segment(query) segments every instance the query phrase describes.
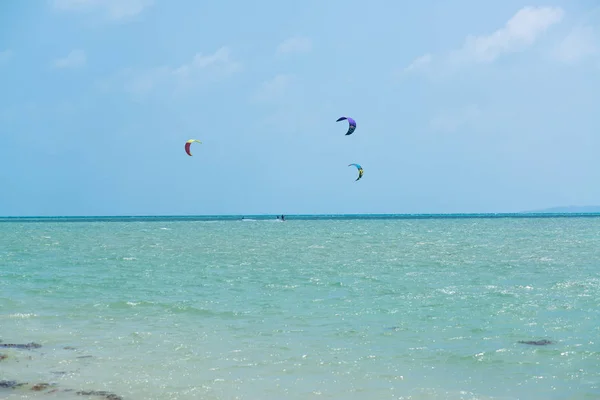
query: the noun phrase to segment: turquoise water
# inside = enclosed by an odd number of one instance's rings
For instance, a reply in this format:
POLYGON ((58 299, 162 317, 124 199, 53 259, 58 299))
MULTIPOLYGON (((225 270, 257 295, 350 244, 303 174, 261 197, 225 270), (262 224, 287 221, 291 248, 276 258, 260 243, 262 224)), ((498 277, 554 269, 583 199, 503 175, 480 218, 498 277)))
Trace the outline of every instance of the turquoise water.
POLYGON ((130 400, 155 399, 341 399, 600 399, 600 218, 306 219, 239 221, 172 221, 165 217, 156 220, 53 222, 11 220, 0 223, 0 339, 4 344, 37 342, 43 347, 34 349, 0 348, 0 379, 29 383, 19 388, 0 388, 0 399, 51 398, 101 398, 77 396, 79 390, 104 390, 130 400), (518 341, 551 339, 547 346, 526 345, 518 341), (38 392, 29 389, 38 382, 51 384, 38 392))

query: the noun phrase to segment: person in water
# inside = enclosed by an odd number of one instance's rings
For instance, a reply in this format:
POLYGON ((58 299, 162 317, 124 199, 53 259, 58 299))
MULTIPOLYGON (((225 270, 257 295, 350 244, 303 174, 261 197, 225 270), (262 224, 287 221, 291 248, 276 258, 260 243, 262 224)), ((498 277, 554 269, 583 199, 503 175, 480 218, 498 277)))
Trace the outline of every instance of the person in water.
POLYGON ((285 221, 285 219, 284 215, 281 215, 281 220, 284 221, 285 221))

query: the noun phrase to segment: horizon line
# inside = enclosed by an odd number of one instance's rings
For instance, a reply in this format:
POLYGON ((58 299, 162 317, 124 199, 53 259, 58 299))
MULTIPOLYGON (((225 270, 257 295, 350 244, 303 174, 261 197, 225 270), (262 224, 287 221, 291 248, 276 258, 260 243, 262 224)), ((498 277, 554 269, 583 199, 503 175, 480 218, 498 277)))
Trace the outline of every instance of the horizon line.
POLYGON ((169 214, 150 215, 144 214, 134 215, 55 215, 45 216, 41 215, 19 216, 0 216, 0 222, 37 220, 42 221, 49 221, 114 220, 182 220, 192 221, 197 220, 239 220, 243 218, 260 219, 272 219, 284 215, 286 219, 309 220, 348 219, 431 219, 504 218, 542 218, 565 217, 600 217, 600 211, 563 212, 541 211, 522 211, 520 212, 495 212, 463 213, 365 213, 331 214, 327 213, 317 214, 190 214, 169 214))

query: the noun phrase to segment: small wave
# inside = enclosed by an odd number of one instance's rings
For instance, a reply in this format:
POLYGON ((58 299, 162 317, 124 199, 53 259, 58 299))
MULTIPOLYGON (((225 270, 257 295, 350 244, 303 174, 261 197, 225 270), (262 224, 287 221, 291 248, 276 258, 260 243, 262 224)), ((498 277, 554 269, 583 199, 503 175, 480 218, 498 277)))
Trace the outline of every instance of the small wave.
POLYGON ((94 304, 95 307, 99 307, 113 309, 122 309, 139 308, 144 307, 161 309, 163 312, 171 314, 180 314, 199 315, 208 317, 212 317, 230 319, 239 317, 242 313, 232 310, 213 310, 186 304, 184 303, 161 303, 139 300, 141 301, 119 301, 107 303, 94 304))
POLYGON ((114 309, 123 309, 140 306, 155 306, 157 303, 150 301, 115 301, 117 302, 106 303, 102 303, 94 304, 95 307, 100 307, 114 309))
POLYGON ((523 285, 519 285, 518 287, 517 285, 517 288, 522 289, 529 290, 533 290, 533 287, 528 285, 524 286, 523 285))
POLYGON ((39 315, 32 313, 14 313, 16 314, 11 314, 7 315, 7 318, 18 319, 23 319, 36 317, 39 315))

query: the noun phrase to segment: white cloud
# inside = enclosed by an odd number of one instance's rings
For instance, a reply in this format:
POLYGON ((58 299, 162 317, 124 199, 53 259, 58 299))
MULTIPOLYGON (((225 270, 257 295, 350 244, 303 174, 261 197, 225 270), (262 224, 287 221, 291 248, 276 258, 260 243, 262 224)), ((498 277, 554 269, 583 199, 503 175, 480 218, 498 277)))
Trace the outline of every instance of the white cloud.
POLYGON ((293 80, 294 77, 292 75, 284 74, 279 74, 270 80, 263 82, 263 83, 257 92, 255 96, 255 100, 260 101, 270 101, 279 99, 285 94, 293 80))
MULTIPOLYGON (((509 19, 503 27, 489 34, 477 36, 473 35, 468 36, 461 48, 452 52, 443 60, 445 65, 452 65, 456 66, 469 63, 490 63, 502 56, 511 53, 523 51, 530 47, 552 26, 562 21, 565 12, 559 7, 544 6, 546 7, 525 7, 521 9, 509 19)), ((427 54, 415 60, 412 64, 405 68, 405 72, 420 69, 433 63, 433 55, 427 54)))
POLYGON ((599 49, 598 50, 597 38, 594 29, 589 26, 581 27, 581 26, 573 29, 558 45, 555 50, 554 55, 560 61, 570 64, 574 64, 589 56, 597 54, 599 49))
POLYGON ((167 86, 183 89, 187 88, 203 81, 221 78, 228 76, 240 70, 242 65, 232 60, 230 54, 230 50, 226 47, 222 47, 215 52, 216 53, 205 55, 201 53, 196 54, 190 62, 176 67, 162 66, 140 71, 129 70, 124 72, 125 85, 125 89, 130 92, 138 94, 142 94, 147 93, 157 88, 167 86))
POLYGON ((432 55, 428 53, 422 56, 418 57, 408 66, 404 69, 405 72, 409 72, 414 70, 418 70, 424 68, 429 65, 430 65, 433 59, 432 55))
POLYGON ((72 50, 66 57, 57 59, 54 62, 54 66, 57 68, 78 68, 84 66, 86 63, 86 55, 84 51, 80 50, 72 50))
POLYGON ((310 39, 305 37, 298 36, 294 36, 286 40, 279 45, 277 51, 280 53, 298 53, 307 52, 311 51, 312 47, 312 43, 310 39))
POLYGON ((120 20, 128 17, 132 17, 141 13, 144 9, 153 4, 153 0, 50 0, 52 5, 59 10, 68 11, 77 11, 81 12, 100 11, 105 13, 111 20, 120 20))
POLYGON ((13 54, 12 51, 13 50, 8 49, 7 50, 1 51, 0 52, 0 64, 6 63, 7 62, 11 59, 13 54))
POLYGON ((462 49, 454 55, 460 60, 487 63, 495 61, 501 55, 514 52, 522 51, 531 46, 553 25, 559 23, 562 19, 564 15, 564 11, 558 7, 525 7, 520 10, 501 28, 489 35, 475 36, 468 36, 462 49))

